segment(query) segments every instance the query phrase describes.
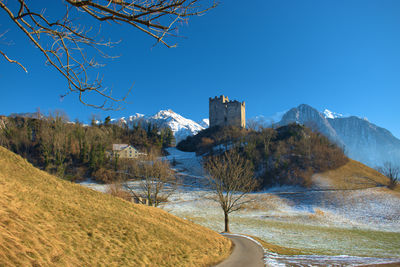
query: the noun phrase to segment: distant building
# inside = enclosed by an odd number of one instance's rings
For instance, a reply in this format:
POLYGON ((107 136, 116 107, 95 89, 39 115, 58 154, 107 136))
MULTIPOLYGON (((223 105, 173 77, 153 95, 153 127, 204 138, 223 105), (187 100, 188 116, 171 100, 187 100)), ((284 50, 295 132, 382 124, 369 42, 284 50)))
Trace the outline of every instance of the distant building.
POLYGON ((230 102, 228 98, 222 95, 219 97, 209 98, 209 121, 210 127, 217 126, 217 125, 222 126, 235 126, 244 128, 246 127, 245 112, 245 102, 240 102, 235 100, 230 102))
POLYGON ((136 158, 141 155, 144 155, 144 153, 141 153, 136 149, 132 146, 127 144, 113 144, 111 156, 114 157, 118 156, 118 158, 128 158, 128 159, 132 158, 136 158))

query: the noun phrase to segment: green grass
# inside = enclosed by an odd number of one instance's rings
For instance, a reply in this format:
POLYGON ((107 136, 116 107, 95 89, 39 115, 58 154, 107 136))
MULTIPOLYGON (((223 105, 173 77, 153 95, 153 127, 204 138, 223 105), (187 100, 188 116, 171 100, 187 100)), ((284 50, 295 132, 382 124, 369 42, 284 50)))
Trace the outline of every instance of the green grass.
POLYGON ((356 256, 393 257, 399 256, 400 248, 400 233, 371 230, 344 228, 328 226, 309 225, 298 223, 294 223, 270 220, 263 220, 248 218, 234 218, 232 221, 233 225, 238 224, 246 225, 250 229, 266 229, 262 232, 258 231, 253 233, 249 229, 249 233, 256 236, 272 245, 289 249, 287 253, 277 252, 284 254, 293 255, 293 251, 300 254, 338 255, 346 254, 356 256))
MULTIPOLYGON (((356 228, 344 223, 342 227, 336 221, 330 222, 331 218, 322 211, 317 210, 314 213, 286 214, 277 208, 276 212, 279 214, 260 217, 260 215, 267 214, 272 214, 266 211, 258 211, 253 209, 240 211, 230 215, 230 227, 232 232, 245 234, 258 237, 265 242, 263 244, 266 249, 280 254, 291 255, 309 254, 324 255, 343 255, 377 257, 399 257, 400 249, 400 233, 397 229, 382 231, 364 228, 356 228)), ((190 210, 173 209, 171 203, 172 212, 178 216, 183 217, 217 231, 223 231, 223 215, 216 203, 203 201, 193 206, 190 210)), ((261 199, 269 200, 265 196, 257 194, 261 199)))

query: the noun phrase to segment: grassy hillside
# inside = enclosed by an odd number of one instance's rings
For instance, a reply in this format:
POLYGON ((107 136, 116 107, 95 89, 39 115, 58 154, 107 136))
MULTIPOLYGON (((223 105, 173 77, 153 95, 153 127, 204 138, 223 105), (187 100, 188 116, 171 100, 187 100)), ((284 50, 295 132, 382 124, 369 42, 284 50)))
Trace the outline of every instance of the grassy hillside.
MULTIPOLYGON (((328 171, 314 175, 313 179, 316 183, 321 185, 323 187, 334 189, 361 189, 380 186, 387 186, 389 183, 389 179, 377 171, 357 161, 353 160, 349 160, 346 164, 334 170, 328 171)), ((395 191, 399 191, 400 187, 398 185, 395 189, 395 191)))
POLYGON ((35 168, 19 156, 5 149, 0 146, 0 266, 47 266, 51 265, 74 266, 92 266, 96 265, 115 266, 206 266, 219 261, 228 255, 231 249, 230 241, 210 230, 174 216, 160 209, 130 203, 59 179, 35 168))

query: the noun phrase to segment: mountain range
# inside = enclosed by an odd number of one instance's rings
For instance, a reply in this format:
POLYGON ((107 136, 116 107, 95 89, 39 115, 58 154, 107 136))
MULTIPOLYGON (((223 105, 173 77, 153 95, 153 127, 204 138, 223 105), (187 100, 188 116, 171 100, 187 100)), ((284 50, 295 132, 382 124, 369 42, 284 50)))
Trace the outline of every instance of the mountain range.
POLYGON ((328 110, 321 112, 308 105, 303 104, 290 110, 285 113, 277 124, 280 125, 286 125, 294 122, 305 125, 320 132, 337 144, 343 147, 346 154, 351 158, 361 162, 371 167, 382 166, 386 161, 391 162, 398 166, 400 162, 400 140, 393 136, 389 131, 370 122, 365 118, 361 118, 354 116, 350 116, 346 117, 341 114, 331 112, 328 110))
POLYGON ((161 128, 169 127, 174 134, 177 143, 182 140, 186 138, 187 136, 194 135, 198 132, 208 127, 208 119, 204 119, 198 123, 192 120, 185 118, 182 116, 169 109, 170 110, 162 110, 155 114, 151 116, 146 115, 137 113, 128 117, 124 117, 117 119, 111 119, 112 123, 122 124, 126 124, 130 126, 136 125, 140 123, 142 125, 151 124, 156 125, 161 128))
MULTIPOLYGON (((293 122, 305 125, 320 132, 326 136, 332 141, 344 148, 345 153, 351 158, 361 162, 371 167, 381 166, 388 161, 398 165, 400 161, 400 140, 393 136, 389 131, 370 122, 365 118, 361 118, 354 116, 348 116, 325 109, 322 113, 307 104, 303 104, 284 112, 280 112, 270 118, 258 116, 250 120, 254 122, 258 121, 263 124, 269 124, 265 122, 275 122, 274 126, 282 126, 293 122)), ((176 139, 176 143, 208 127, 209 123, 208 118, 198 122, 185 118, 171 110, 162 110, 151 116, 149 116, 137 113, 134 115, 117 119, 112 119, 112 123, 124 123, 130 125, 145 124, 150 123, 155 124, 161 128, 168 127, 172 130, 176 139)))

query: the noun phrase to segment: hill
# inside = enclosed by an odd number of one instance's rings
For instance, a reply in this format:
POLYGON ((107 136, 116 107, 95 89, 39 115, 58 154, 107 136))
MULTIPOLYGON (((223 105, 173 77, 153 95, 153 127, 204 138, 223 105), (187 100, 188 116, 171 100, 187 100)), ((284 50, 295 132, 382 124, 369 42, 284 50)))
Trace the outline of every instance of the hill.
MULTIPOLYGON (((389 179, 377 171, 357 161, 349 159, 349 161, 344 165, 336 169, 316 174, 313 175, 313 183, 324 189, 333 189, 346 190, 363 189, 375 187, 386 187, 389 183, 389 179)), ((398 184, 394 191, 400 191, 400 187, 398 184)), ((390 192, 390 190, 385 189, 385 191, 390 192)))
POLYGON ((236 148, 247 159, 251 161, 255 168, 255 172, 260 184, 260 188, 264 188, 279 185, 299 185, 307 187, 311 187, 311 178, 312 174, 335 169, 345 164, 348 160, 341 148, 321 134, 317 132, 313 132, 310 128, 295 123, 275 128, 263 128, 257 131, 253 130, 247 130, 232 126, 222 127, 217 126, 205 129, 194 136, 190 136, 186 139, 180 142, 177 146, 179 150, 187 152, 196 152, 197 154, 206 155, 219 152, 229 148, 236 148))
POLYGON ((0 266, 26 266, 30 265, 41 266, 59 265, 66 266, 142 266, 146 265, 163 266, 205 266, 219 261, 229 254, 231 247, 230 241, 210 230, 174 216, 160 209, 130 203, 120 199, 85 188, 79 185, 64 181, 35 168, 19 156, 1 147, 0 149, 0 266))

